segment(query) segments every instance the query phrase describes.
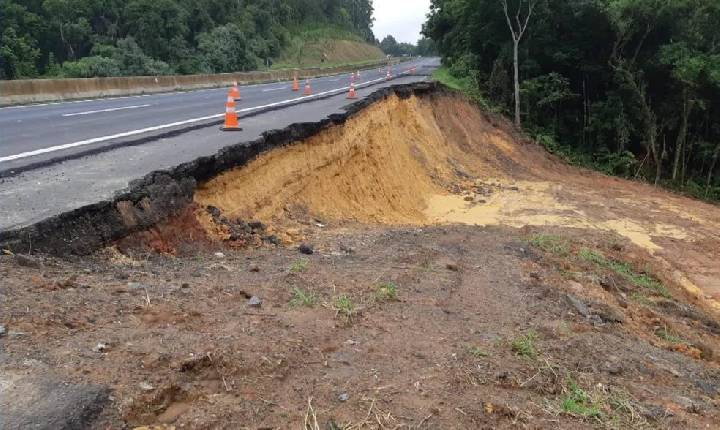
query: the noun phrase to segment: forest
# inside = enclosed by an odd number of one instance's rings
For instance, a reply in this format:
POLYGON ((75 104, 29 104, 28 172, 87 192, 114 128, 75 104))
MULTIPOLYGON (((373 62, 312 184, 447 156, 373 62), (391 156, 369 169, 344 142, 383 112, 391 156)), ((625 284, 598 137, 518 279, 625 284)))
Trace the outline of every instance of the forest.
POLYGON ((599 169, 611 174, 646 180, 711 200, 720 200, 720 35, 720 0, 432 0, 431 11, 423 30, 425 36, 432 38, 443 57, 444 72, 477 101, 511 116, 524 131, 551 150, 576 163, 599 169))
POLYGON ((42 77, 87 77, 205 73, 255 70, 279 54, 294 32, 321 29, 325 33, 334 33, 364 41, 376 42, 371 30, 373 11, 372 0, 0 0, 0 79, 12 79, 42 77))

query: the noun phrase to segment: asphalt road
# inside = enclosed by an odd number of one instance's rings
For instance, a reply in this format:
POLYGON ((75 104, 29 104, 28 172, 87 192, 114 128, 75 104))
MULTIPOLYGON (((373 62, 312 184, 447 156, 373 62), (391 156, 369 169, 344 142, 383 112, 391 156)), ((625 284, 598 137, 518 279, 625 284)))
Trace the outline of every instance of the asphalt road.
MULTIPOLYGON (((0 108, 0 172, 21 168, 41 162, 71 156, 122 142, 141 139, 149 135, 166 133, 174 130, 200 126, 204 123, 221 119, 224 113, 228 88, 218 88, 192 91, 21 106, 0 108)), ((260 110, 303 101, 302 92, 293 92, 291 81, 240 87, 242 97, 237 106, 240 116, 254 114, 260 110)), ((315 97, 322 97, 328 92, 346 90, 350 83, 350 74, 310 79, 315 97)), ((382 81, 385 76, 385 70, 371 69, 363 70, 356 84, 361 86, 382 81)), ((428 64, 432 59, 420 59, 394 66, 394 74, 398 76, 411 67, 428 64)))
MULTIPOLYGON (((318 79, 312 82, 316 94, 336 90, 324 96, 304 100, 299 104, 281 104, 275 109, 241 118, 242 132, 220 132, 217 126, 202 126, 207 120, 197 122, 203 127, 185 130, 168 137, 153 137, 158 130, 131 136, 145 138, 140 145, 122 145, 123 137, 80 146, 54 150, 59 145, 105 137, 115 132, 121 133, 211 116, 223 117, 226 89, 207 90, 142 97, 105 99, 82 102, 73 102, 0 109, 0 161, 0 170, 31 164, 44 157, 63 157, 75 151, 111 144, 120 144, 105 151, 83 155, 76 154, 66 159, 0 179, 0 230, 20 228, 55 215, 107 199, 125 188, 130 181, 141 178, 152 171, 166 169, 202 156, 211 155, 226 146, 254 140, 266 131, 283 128, 293 123, 318 121, 334 113, 339 113, 349 102, 346 98, 349 75, 318 79), (17 121, 40 117, 75 121, 74 125, 62 123, 54 132, 27 123, 14 126, 12 134, 4 132, 11 116, 17 121), (156 118, 146 107, 62 117, 69 114, 145 104, 164 103, 163 118, 156 118), (49 152, 7 160, 6 158, 44 150, 49 152), (105 123, 117 127, 110 131, 105 129, 105 123), (171 109, 177 104, 177 112, 171 109)), ((439 65, 438 59, 420 59, 396 68, 396 73, 414 66, 418 72, 412 75, 397 75, 392 81, 385 81, 378 70, 361 72, 361 82, 375 81, 357 90, 361 98, 384 86, 423 80, 439 65)), ((238 109, 250 109, 301 97, 290 90, 290 82, 241 87, 242 99, 238 109)), ((182 125, 170 128, 182 129, 182 125)))

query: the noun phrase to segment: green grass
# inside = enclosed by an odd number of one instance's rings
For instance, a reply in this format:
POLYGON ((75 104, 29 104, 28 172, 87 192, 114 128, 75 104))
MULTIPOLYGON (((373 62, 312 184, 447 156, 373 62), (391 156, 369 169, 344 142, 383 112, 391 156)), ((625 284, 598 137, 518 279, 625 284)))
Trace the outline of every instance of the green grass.
POLYGON ((294 262, 290 267, 290 269, 289 269, 291 273, 297 273, 304 272, 308 269, 309 265, 309 260, 305 258, 304 258, 294 262))
POLYGON ((595 404, 590 396, 583 390, 579 387, 575 381, 570 380, 568 393, 562 403, 562 408, 565 413, 576 416, 580 416, 586 418, 601 418, 602 414, 598 405, 595 404))
POLYGON ((596 251, 584 248, 579 251, 578 256, 581 260, 609 269, 617 274, 635 286, 652 291, 666 298, 672 298, 668 289, 658 280, 648 274, 636 272, 629 263, 610 259, 606 257, 602 254, 596 251))
POLYGON ((447 67, 443 67, 445 66, 439 68, 433 73, 432 77, 437 81, 455 90, 466 92, 471 88, 471 83, 469 78, 458 78, 452 75, 447 67))
POLYGON ((346 295, 341 295, 336 298, 334 304, 334 308, 338 314, 342 316, 347 320, 351 320, 355 312, 355 306, 351 299, 346 295))
POLYGON ((638 292, 635 292, 630 295, 630 299, 640 304, 648 306, 652 306, 654 304, 647 296, 643 294, 638 292))
POLYGON ((377 286, 375 293, 376 299, 380 301, 397 301, 397 285, 392 282, 387 282, 377 286))
POLYGON ((512 341, 511 346, 512 350, 518 355, 524 357, 532 359, 536 358, 538 354, 537 349, 535 343, 537 339, 537 334, 534 330, 530 330, 525 334, 516 338, 512 341))
POLYGON ((489 356, 489 354, 478 347, 473 345, 470 345, 466 346, 466 351, 472 356, 477 359, 483 358, 489 356))
POLYGON ((298 307, 302 306, 307 307, 314 307, 317 303, 317 296, 314 294, 306 292, 301 289, 297 287, 293 289, 293 297, 290 302, 290 305, 294 307, 298 307))
POLYGON ((600 253, 594 250, 586 248, 582 248, 578 253, 578 257, 585 262, 592 263, 603 266, 606 266, 607 262, 606 258, 600 253))
POLYGON ((566 256, 569 252, 569 243, 564 239, 556 235, 538 234, 530 239, 529 243, 533 246, 547 252, 561 256, 566 256))
POLYGON ((667 329, 667 327, 663 327, 655 331, 655 335, 664 340, 670 343, 677 344, 685 343, 683 339, 667 329))
POLYGON ((344 66, 356 66, 360 68, 383 59, 384 55, 376 46, 371 49, 369 44, 358 34, 340 26, 317 24, 309 24, 289 29, 290 34, 287 45, 283 49, 279 56, 275 59, 271 69, 306 68, 317 67, 324 68, 344 66), (336 41, 349 41, 364 45, 361 52, 336 52, 331 48, 336 41), (330 56, 323 61, 323 54, 330 56))

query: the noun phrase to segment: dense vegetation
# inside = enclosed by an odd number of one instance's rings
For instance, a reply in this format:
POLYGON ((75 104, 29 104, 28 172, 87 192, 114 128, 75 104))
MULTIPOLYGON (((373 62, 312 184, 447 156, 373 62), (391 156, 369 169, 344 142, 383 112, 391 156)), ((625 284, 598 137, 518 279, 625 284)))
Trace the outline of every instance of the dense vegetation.
POLYGON ((41 76, 87 77, 102 76, 152 75, 176 73, 210 73, 257 69, 268 59, 276 57, 292 40, 293 34, 317 27, 371 42, 375 40, 371 29, 373 9, 371 0, 56 0, 0 0, 0 79, 30 78, 41 76))
POLYGON ((456 85, 464 88, 481 101, 514 116, 516 98, 520 108, 518 123, 541 143, 577 162, 599 168, 609 173, 632 177, 638 176, 714 200, 720 200, 720 36, 717 29, 720 18, 720 0, 432 0, 431 12, 424 29, 425 35, 435 40, 447 69, 441 72, 456 85), (519 98, 514 95, 514 48, 518 41, 519 98))

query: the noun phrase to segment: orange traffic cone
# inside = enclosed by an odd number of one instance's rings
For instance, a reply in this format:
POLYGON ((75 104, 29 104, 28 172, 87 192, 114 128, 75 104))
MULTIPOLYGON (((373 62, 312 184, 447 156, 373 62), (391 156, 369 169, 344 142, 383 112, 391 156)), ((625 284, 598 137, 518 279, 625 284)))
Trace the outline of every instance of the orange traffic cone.
POLYGON ((356 77, 359 81, 360 77, 360 73, 359 69, 356 73, 356 77))
POLYGON ((347 99, 357 99, 357 95, 354 83, 351 83, 349 92, 347 96, 347 99))
POLYGON ((304 96, 308 96, 312 95, 312 90, 311 85, 309 80, 306 80, 306 82, 303 93, 304 96))
POLYGON ((225 121, 223 127, 221 127, 221 130, 226 131, 241 131, 242 129, 239 125, 237 113, 235 107, 235 99, 231 91, 228 95, 226 105, 225 121))
POLYGON ((352 73, 351 74, 350 80, 351 84, 355 82, 355 75, 356 74, 352 73))
POLYGON ((294 77, 292 89, 295 93, 296 92, 300 90, 300 87, 297 75, 294 76, 294 77))
POLYGON ((230 92, 230 95, 236 100, 240 100, 241 98, 241 96, 239 88, 237 82, 234 82, 234 84, 230 92))
POLYGON ((386 80, 390 80, 392 77, 392 75, 389 67, 387 70, 386 76, 386 80))

